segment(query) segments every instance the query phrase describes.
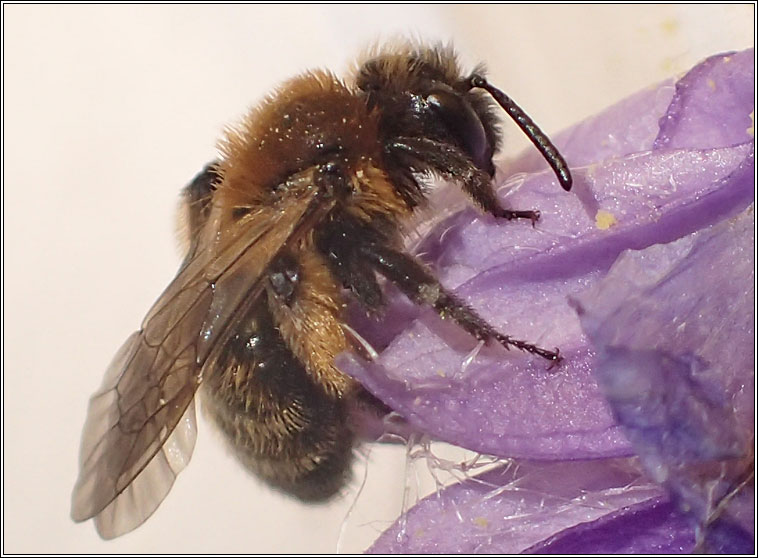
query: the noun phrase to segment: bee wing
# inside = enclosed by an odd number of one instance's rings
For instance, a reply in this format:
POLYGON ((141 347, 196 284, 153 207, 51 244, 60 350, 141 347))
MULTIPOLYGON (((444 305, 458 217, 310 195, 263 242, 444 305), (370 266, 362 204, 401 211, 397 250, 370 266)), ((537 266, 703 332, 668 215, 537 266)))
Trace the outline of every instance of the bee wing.
POLYGON ((231 334, 241 308, 263 290, 263 271, 281 248, 309 231, 315 221, 331 209, 331 204, 321 204, 314 189, 279 207, 261 207, 251 216, 221 228, 221 209, 213 208, 213 224, 201 240, 203 247, 194 259, 186 263, 146 316, 141 329, 130 336, 110 364, 101 387, 91 398, 83 434, 80 455, 80 475, 72 495, 72 519, 81 521, 94 517, 101 537, 112 538, 134 529, 152 514, 171 488, 174 480, 190 459, 196 437, 194 395, 201 381, 205 362, 214 348, 223 346, 222 340, 231 334))

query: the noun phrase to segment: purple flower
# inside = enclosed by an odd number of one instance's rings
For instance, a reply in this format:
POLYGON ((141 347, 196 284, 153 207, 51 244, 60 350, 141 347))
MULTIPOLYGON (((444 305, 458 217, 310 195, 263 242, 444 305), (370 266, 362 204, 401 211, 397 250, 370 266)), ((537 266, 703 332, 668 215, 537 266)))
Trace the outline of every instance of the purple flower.
POLYGON ((753 50, 710 57, 680 79, 640 92, 554 138, 573 170, 574 190, 565 194, 537 155, 529 153, 508 167, 513 174, 499 191, 506 207, 540 210, 543 216, 535 228, 523 223, 501 223, 468 207, 441 220, 415 248, 440 279, 504 333, 550 348, 559 347, 565 359, 558 369, 548 370, 544 360, 500 347, 479 346, 460 329, 398 297, 380 323, 358 318, 355 325, 380 353, 372 363, 346 353, 337 363, 422 433, 472 450, 512 459, 509 464, 446 489, 421 501, 376 541, 372 552, 644 552, 753 552, 753 503, 744 487, 752 482, 754 421, 754 241, 753 50))

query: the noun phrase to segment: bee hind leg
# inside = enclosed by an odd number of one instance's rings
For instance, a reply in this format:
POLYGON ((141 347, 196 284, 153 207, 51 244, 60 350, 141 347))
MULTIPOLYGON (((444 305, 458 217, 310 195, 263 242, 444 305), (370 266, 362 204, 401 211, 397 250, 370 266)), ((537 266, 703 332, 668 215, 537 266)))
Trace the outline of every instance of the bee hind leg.
POLYGON ((433 307, 443 319, 449 318, 456 322, 459 326, 480 341, 495 341, 508 349, 513 347, 541 357, 555 364, 560 363, 562 357, 557 349, 548 350, 533 344, 510 337, 499 332, 462 301, 452 294, 446 291, 436 278, 420 263, 410 256, 387 247, 373 244, 362 248, 363 254, 378 272, 398 286, 411 300, 418 304, 423 304, 433 307))

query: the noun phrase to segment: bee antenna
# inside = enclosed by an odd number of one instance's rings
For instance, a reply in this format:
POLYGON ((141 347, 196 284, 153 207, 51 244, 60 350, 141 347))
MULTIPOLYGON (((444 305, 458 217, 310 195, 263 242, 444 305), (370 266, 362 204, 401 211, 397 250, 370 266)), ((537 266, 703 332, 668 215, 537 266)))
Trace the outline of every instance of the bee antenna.
POLYGON ((572 186, 572 178, 567 163, 550 140, 524 111, 506 94, 490 84, 483 76, 475 74, 469 78, 469 84, 471 88, 481 88, 488 92, 518 125, 539 151, 555 173, 562 188, 568 192, 572 186))

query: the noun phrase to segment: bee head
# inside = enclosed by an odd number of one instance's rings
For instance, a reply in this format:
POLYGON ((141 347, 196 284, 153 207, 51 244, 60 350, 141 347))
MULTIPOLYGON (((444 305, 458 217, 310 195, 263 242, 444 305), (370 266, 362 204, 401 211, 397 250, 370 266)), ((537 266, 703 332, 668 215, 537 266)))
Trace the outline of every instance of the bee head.
MULTIPOLYGON (((442 46, 418 47, 404 45, 399 48, 372 53, 366 62, 359 66, 356 79, 356 86, 367 96, 369 107, 381 112, 381 125, 385 134, 392 136, 420 136, 455 145, 466 153, 477 167, 490 175, 494 175, 493 155, 500 145, 500 131, 492 99, 482 92, 472 88, 470 77, 462 73, 452 48, 442 46)), ((474 75, 483 75, 483 68, 477 68, 474 75)))

